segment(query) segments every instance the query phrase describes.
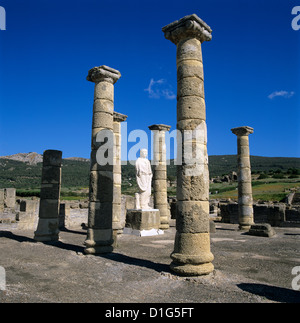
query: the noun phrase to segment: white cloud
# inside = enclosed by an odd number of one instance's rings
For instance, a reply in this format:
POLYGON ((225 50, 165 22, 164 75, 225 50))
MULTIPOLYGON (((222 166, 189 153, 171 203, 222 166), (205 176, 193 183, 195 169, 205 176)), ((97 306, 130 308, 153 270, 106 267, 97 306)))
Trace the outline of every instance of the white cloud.
POLYGON ((272 99, 276 97, 290 98, 296 93, 292 91, 288 92, 289 91, 276 91, 274 92, 269 95, 268 96, 269 99, 272 99))
POLYGON ((176 99, 176 95, 170 88, 170 87, 165 79, 160 79, 156 81, 152 78, 151 79, 148 88, 147 87, 144 91, 148 92, 149 98, 153 98, 158 99, 162 97, 172 100, 172 99, 176 99), (163 89, 162 87, 163 84, 163 89))

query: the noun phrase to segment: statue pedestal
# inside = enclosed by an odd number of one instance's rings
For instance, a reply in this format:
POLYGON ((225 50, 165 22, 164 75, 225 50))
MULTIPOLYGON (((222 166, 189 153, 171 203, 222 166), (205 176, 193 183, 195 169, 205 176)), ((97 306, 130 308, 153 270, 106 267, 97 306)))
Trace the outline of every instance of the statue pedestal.
POLYGON ((163 230, 159 230, 160 224, 160 211, 157 209, 128 209, 126 215, 126 220, 125 227, 123 233, 126 234, 132 234, 140 236, 150 236, 154 235, 163 234, 163 230))

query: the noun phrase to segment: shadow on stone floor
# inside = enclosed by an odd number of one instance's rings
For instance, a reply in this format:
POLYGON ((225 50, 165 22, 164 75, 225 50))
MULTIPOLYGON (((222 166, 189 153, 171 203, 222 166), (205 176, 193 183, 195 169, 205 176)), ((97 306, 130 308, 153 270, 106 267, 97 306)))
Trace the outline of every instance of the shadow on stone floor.
MULTIPOLYGON (((129 265, 131 265, 148 268, 160 273, 161 272, 170 272, 169 265, 166 264, 156 263, 152 261, 133 257, 124 255, 116 252, 111 253, 95 255, 97 257, 103 258, 122 263, 129 265)), ((31 238, 25 236, 17 235, 9 231, 0 231, 0 237, 3 237, 17 241, 21 243, 23 242, 38 243, 42 243, 46 245, 53 246, 62 249, 84 254, 84 246, 77 245, 66 243, 61 241, 49 242, 38 242, 31 238)))
POLYGON ((242 284, 237 284, 237 288, 238 287, 244 291, 263 297, 264 297, 269 300, 284 303, 300 303, 300 291, 297 291, 290 289, 279 287, 262 284, 252 283, 240 283, 242 284))

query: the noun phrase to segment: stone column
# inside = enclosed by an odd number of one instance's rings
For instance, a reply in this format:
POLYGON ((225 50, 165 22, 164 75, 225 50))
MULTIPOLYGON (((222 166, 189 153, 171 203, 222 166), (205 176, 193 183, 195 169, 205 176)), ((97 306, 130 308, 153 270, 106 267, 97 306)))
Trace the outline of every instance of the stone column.
POLYGON ((251 170, 249 148, 249 134, 253 133, 253 128, 245 126, 231 129, 231 130, 237 137, 237 151, 238 173, 238 197, 239 219, 239 228, 242 230, 249 230, 252 224, 254 223, 253 218, 253 204, 252 193, 251 174, 251 170))
POLYGON ((122 178, 121 171, 121 122, 126 121, 127 117, 126 115, 120 113, 114 112, 113 117, 113 124, 114 140, 115 154, 114 158, 113 179, 114 179, 113 184, 114 185, 113 190, 113 219, 112 226, 115 231, 120 234, 123 230, 124 225, 121 222, 121 182, 122 178))
POLYGON ((43 154, 43 161, 42 176, 40 197, 39 216, 38 224, 37 229, 35 232, 34 239, 38 241, 57 241, 59 238, 59 210, 60 198, 61 178, 61 174, 62 152, 57 150, 46 150, 43 154))
POLYGON ((185 17, 162 28, 165 37, 177 45, 177 122, 178 136, 177 140, 178 150, 177 154, 182 153, 183 159, 181 165, 177 166, 177 210, 175 243, 174 250, 171 256, 172 260, 171 269, 177 273, 184 275, 201 275, 211 273, 214 268, 212 261, 214 257, 210 250, 209 217, 209 181, 207 147, 206 120, 201 42, 211 40, 211 28, 197 16, 193 14, 185 17))
POLYGON ((119 71, 103 65, 92 69, 88 72, 87 80, 95 83, 93 112, 92 131, 91 158, 89 196, 89 206, 88 223, 87 238, 85 242, 85 253, 90 254, 106 253, 113 251, 113 231, 112 227, 113 211, 113 192, 114 188, 113 173, 114 144, 113 133, 114 92, 114 85, 121 75, 119 71))
POLYGON ((169 228, 170 211, 168 202, 167 197, 167 174, 166 155, 165 132, 170 130, 171 126, 166 125, 162 124, 156 124, 148 127, 153 133, 153 150, 154 156, 153 160, 154 168, 153 180, 154 200, 154 209, 159 209, 160 213, 160 229, 165 230, 169 228))

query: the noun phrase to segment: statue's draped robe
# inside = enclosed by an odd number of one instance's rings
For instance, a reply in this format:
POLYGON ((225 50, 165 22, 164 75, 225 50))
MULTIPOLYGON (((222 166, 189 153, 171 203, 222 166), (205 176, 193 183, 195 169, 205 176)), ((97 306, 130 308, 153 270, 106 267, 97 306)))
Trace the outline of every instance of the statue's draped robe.
POLYGON ((137 184, 139 188, 140 194, 140 205, 142 209, 148 209, 150 208, 149 204, 150 202, 151 190, 152 176, 153 176, 152 172, 151 165, 148 159, 139 157, 136 162, 136 178, 137 184))
POLYGON ((150 191, 151 193, 151 191, 152 171, 150 163, 148 159, 144 158, 138 158, 136 162, 136 178, 138 186, 141 192, 150 191))

